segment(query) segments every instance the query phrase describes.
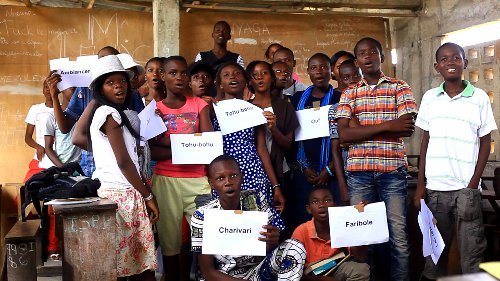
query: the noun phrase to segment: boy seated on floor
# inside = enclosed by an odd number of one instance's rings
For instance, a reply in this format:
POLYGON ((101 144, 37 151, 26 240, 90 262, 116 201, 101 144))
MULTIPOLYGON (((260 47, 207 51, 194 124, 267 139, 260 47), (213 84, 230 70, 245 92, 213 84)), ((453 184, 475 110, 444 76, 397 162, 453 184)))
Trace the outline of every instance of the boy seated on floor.
POLYGON ((321 186, 317 185, 311 191, 308 198, 308 204, 306 208, 313 218, 309 221, 298 226, 291 237, 300 241, 304 246, 306 250, 306 268, 313 264, 332 257, 342 251, 349 252, 349 257, 339 265, 333 272, 327 276, 303 275, 302 281, 339 281, 370 280, 370 269, 368 264, 361 261, 366 260, 367 252, 367 246, 353 247, 346 249, 339 249, 331 248, 329 217, 328 208, 334 206, 333 196, 330 190, 327 186, 321 186))
POLYGON ((256 202, 256 198, 252 190, 241 191, 243 176, 235 159, 231 156, 221 155, 213 160, 208 167, 208 180, 211 188, 218 193, 218 198, 211 201, 194 212, 191 219, 192 237, 192 251, 198 254, 199 265, 203 279, 208 281, 245 280, 300 280, 303 273, 304 262, 306 254, 303 246, 299 241, 292 239, 287 240, 279 245, 279 231, 277 227, 269 224, 264 226, 259 240, 267 243, 267 257, 249 256, 209 255, 202 254, 204 211, 209 209, 255 211, 269 212, 269 209, 258 209, 256 202))

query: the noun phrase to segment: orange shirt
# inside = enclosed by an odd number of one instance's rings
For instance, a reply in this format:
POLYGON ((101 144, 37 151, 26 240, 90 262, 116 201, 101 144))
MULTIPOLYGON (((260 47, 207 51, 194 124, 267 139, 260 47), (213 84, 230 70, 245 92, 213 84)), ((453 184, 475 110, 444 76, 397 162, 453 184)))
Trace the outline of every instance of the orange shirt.
POLYGON ((313 219, 311 220, 298 226, 293 233, 292 238, 299 240, 304 246, 306 250, 306 268, 309 264, 331 257, 340 250, 331 248, 331 244, 330 240, 326 241, 318 237, 316 231, 313 219))

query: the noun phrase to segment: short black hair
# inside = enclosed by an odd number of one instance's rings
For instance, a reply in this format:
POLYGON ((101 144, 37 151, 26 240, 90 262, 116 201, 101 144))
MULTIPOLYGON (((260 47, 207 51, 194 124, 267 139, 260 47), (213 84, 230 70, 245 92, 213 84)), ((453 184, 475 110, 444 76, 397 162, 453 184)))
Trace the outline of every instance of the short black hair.
POLYGON ((361 39, 356 43, 356 44, 354 48, 354 56, 357 56, 357 52, 359 44, 366 41, 373 43, 378 50, 381 55, 382 53, 382 47, 381 43, 377 40, 371 37, 365 37, 361 39))
POLYGON ((273 43, 271 44, 270 44, 266 50, 265 54, 265 58, 269 59, 270 51, 270 49, 274 46, 278 46, 279 48, 277 49, 280 49, 284 47, 281 44, 277 43, 273 43))
POLYGON ((310 61, 316 58, 321 58, 325 60, 326 62, 330 63, 330 59, 326 54, 322 53, 316 53, 310 57, 308 61, 308 66, 310 62, 310 61))
POLYGON ((210 173, 212 166, 216 164, 216 163, 225 162, 234 162, 237 167, 241 170, 238 163, 234 157, 230 155, 221 155, 219 156, 218 156, 208 165, 207 170, 208 175, 210 178, 210 173))
MULTIPOLYGON (((276 76, 272 68, 272 65, 267 62, 263 61, 251 61, 246 68, 246 74, 249 79, 253 78, 252 77, 253 72, 256 66, 260 64, 265 65, 268 69, 273 81, 270 90, 272 91, 275 87, 276 76)), ((255 93, 255 89, 249 83, 248 87, 251 92, 254 93, 255 93)))
POLYGON ((351 53, 347 51, 343 50, 336 52, 330 59, 330 60, 332 67, 333 67, 340 58, 346 56, 353 60, 355 59, 355 56, 351 53))
POLYGON ((311 198, 314 192, 321 190, 324 190, 328 192, 332 197, 333 199, 333 194, 329 186, 325 185, 314 185, 310 191, 308 195, 308 205, 309 205, 311 198))
POLYGON ((283 64, 286 65, 287 69, 290 71, 294 70, 290 67, 289 67, 287 63, 282 61, 276 61, 272 63, 271 66, 272 68, 277 65, 279 64, 283 64))
POLYGON ((221 79, 221 73, 223 69, 229 66, 233 66, 239 69, 242 73, 247 83, 249 81, 249 77, 248 77, 244 68, 239 64, 233 61, 228 61, 230 62, 226 62, 218 66, 217 67, 216 79, 217 83, 220 83, 221 79))
POLYGON ((278 49, 275 53, 275 54, 279 52, 289 52, 287 53, 291 54, 292 58, 295 59, 293 51, 289 48, 286 47, 282 47, 278 49))
POLYGON ((192 63, 192 64, 188 66, 188 73, 190 78, 195 74, 201 72, 199 71, 204 71, 208 73, 211 77, 213 80, 215 77, 215 72, 213 68, 209 65, 200 61, 198 62, 192 63))
POLYGON ((229 31, 230 34, 231 32, 231 27, 228 22, 224 21, 219 21, 215 23, 213 28, 214 30, 216 26, 219 25, 225 25, 229 31))
POLYGON ((438 61, 438 56, 441 49, 445 47, 451 47, 458 48, 464 60, 466 58, 465 56, 465 52, 463 48, 459 45, 455 43, 449 42, 447 42, 443 44, 436 50, 435 57, 437 63, 438 61))
POLYGON ((146 63, 145 65, 147 68, 148 64, 149 64, 153 62, 158 62, 163 65, 165 60, 165 58, 161 57, 154 57, 150 58, 146 63))
POLYGON ((187 65, 187 62, 185 58, 181 56, 177 55, 173 55, 175 56, 170 56, 164 59, 163 64, 164 62, 164 66, 165 65, 170 62, 173 61, 178 61, 182 62, 187 65))
POLYGON ((350 59, 348 60, 347 60, 341 63, 339 67, 339 73, 342 68, 349 67, 353 67, 359 70, 359 66, 358 68, 355 64, 355 61, 350 59))
POLYGON ((106 46, 100 49, 97 54, 98 54, 99 57, 101 57, 100 53, 104 51, 108 51, 109 53, 113 55, 117 55, 121 53, 117 50, 117 49, 113 47, 108 45, 109 46, 106 46))

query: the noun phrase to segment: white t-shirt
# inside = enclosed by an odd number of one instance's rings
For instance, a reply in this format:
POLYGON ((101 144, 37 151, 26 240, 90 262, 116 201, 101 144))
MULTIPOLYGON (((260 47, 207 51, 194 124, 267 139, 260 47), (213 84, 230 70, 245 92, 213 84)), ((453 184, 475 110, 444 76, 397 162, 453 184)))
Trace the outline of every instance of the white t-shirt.
POLYGON ((54 150, 58 157, 60 161, 64 164, 70 162, 79 162, 81 154, 81 149, 78 147, 72 144, 71 140, 75 126, 72 127, 71 131, 66 134, 62 133, 58 127, 55 117, 53 113, 52 113, 47 117, 45 136, 53 136, 55 140, 54 141, 54 150))
MULTIPOLYGON (((94 160, 96 168, 92 176, 95 179, 99 179, 101 183, 101 188, 111 187, 115 189, 128 189, 133 187, 127 180, 118 166, 117 160, 110 144, 107 136, 100 130, 109 115, 120 125, 122 121, 121 117, 116 109, 108 106, 100 106, 95 112, 90 128, 94 160)), ((137 170, 139 170, 136 140, 126 127, 122 126, 124 141, 128 152, 137 170)))
POLYGON ((473 86, 467 81, 467 85, 462 93, 451 98, 444 92, 443 84, 439 87, 427 91, 423 96, 415 125, 429 132, 429 142, 426 156, 425 167, 426 185, 427 189, 439 191, 450 191, 462 189, 467 187, 474 173, 479 151, 479 139, 497 128, 488 95, 482 90, 473 86))
MULTIPOLYGON (((25 122, 35 126, 35 141, 44 148, 45 146, 44 137, 45 135, 46 125, 48 117, 53 113, 53 108, 47 107, 44 102, 39 104, 32 105, 26 117, 25 122)), ((46 155, 45 155, 39 163, 39 168, 48 168, 54 165, 46 155)), ((33 159, 38 160, 35 150, 35 152, 33 159)))

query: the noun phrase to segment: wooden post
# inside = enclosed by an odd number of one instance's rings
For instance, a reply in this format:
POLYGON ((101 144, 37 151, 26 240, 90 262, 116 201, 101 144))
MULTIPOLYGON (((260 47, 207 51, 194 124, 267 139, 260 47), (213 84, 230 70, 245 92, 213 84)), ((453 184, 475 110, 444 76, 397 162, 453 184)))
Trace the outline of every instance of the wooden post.
POLYGON ((7 254, 7 275, 9 281, 37 281, 37 266, 41 261, 40 257, 41 251, 38 236, 40 225, 40 220, 29 220, 25 222, 18 221, 5 237, 7 254))
POLYGON ((59 237, 63 244, 63 280, 68 281, 116 281, 117 277, 116 250, 116 212, 117 206, 112 200, 102 199, 99 201, 86 204, 58 205, 53 205, 59 237))

